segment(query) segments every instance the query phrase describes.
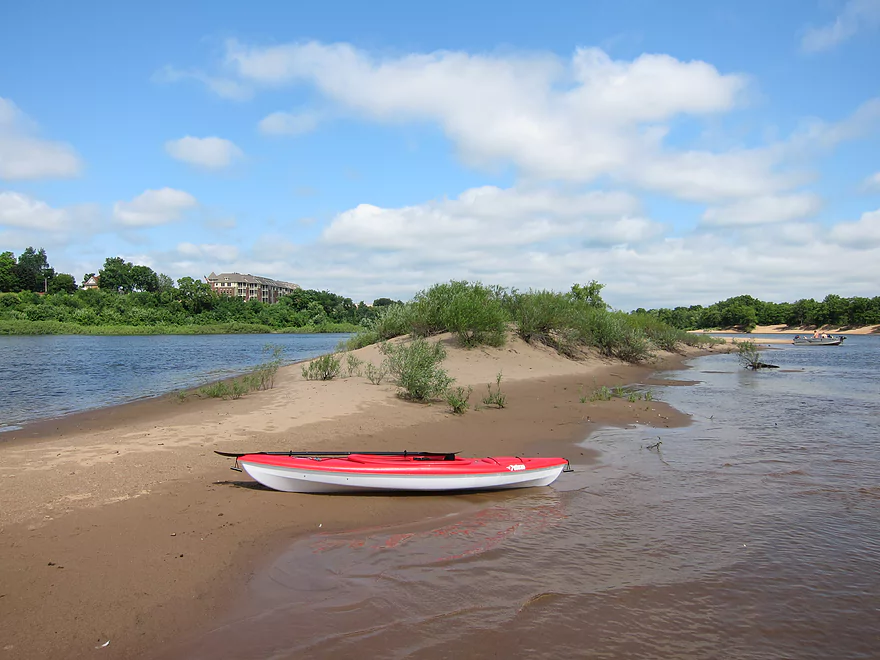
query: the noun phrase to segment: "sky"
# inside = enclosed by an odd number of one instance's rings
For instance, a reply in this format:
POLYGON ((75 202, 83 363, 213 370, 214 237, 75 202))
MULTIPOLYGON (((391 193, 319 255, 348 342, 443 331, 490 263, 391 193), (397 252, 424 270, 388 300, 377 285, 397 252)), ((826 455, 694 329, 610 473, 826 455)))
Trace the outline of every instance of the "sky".
POLYGON ((521 289, 568 290, 574 282, 601 281, 605 300, 618 309, 703 304, 742 294, 779 302, 809 297, 880 295, 880 0, 633 0, 558 2, 262 2, 56 2, 0 1, 0 251, 44 247, 55 270, 82 278, 116 255, 179 279, 231 271, 266 276, 368 302, 380 296, 406 300, 434 283, 462 279, 521 289))

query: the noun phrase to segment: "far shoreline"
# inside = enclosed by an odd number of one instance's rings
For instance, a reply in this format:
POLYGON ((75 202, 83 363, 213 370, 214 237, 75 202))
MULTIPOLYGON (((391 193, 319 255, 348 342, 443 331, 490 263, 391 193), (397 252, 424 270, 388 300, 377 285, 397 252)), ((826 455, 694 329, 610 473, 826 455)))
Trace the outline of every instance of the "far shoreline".
POLYGON ((696 334, 799 334, 812 333, 816 330, 831 334, 854 335, 865 335, 880 334, 880 325, 872 325, 851 327, 847 326, 840 327, 836 326, 806 326, 794 327, 783 324, 756 326, 750 333, 736 328, 714 329, 701 329, 687 331, 696 334))
POLYGON ((153 336, 176 335, 216 335, 253 334, 353 334, 360 330, 362 326, 346 323, 330 323, 314 326, 307 326, 276 328, 266 325, 234 322, 205 325, 192 324, 184 325, 105 325, 89 326, 57 321, 0 321, 0 336, 153 336))

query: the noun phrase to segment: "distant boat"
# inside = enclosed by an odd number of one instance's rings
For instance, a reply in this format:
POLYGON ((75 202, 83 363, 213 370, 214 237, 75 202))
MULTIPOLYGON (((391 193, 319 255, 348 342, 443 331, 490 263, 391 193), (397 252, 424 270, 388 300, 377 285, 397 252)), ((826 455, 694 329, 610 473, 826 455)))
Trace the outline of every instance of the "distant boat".
POLYGON ((799 336, 796 335, 793 340, 793 345, 814 346, 836 346, 841 344, 846 338, 845 336, 837 336, 829 335, 825 337, 799 336))

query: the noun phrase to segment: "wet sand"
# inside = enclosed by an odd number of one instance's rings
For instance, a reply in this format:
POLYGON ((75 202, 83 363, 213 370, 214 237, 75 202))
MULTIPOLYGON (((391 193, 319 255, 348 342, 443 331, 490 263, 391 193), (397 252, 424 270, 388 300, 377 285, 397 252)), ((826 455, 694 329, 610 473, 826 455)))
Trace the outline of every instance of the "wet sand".
MULTIPOLYGON (((449 414, 446 404, 420 405, 399 401, 391 384, 375 386, 358 376, 329 382, 304 381, 297 366, 282 369, 275 388, 233 401, 163 398, 43 423, 3 435, 0 496, 0 658, 86 658, 98 653, 107 658, 143 657, 208 624, 246 582, 256 562, 290 540, 314 530, 331 531, 462 512, 473 504, 473 495, 417 497, 375 495, 334 497, 278 493, 263 489, 229 467, 213 450, 303 449, 461 451, 465 454, 557 453, 586 466, 591 460, 590 452, 572 447, 594 427, 637 422, 659 428, 688 424, 688 417, 659 402, 580 401, 598 387, 649 382, 652 370, 681 366, 682 356, 663 354, 654 364, 636 367, 593 358, 576 362, 514 340, 506 348, 466 351, 451 348, 446 366, 459 383, 475 385, 472 403, 477 403, 500 369, 507 408, 472 410, 460 417, 449 414)), ((361 358, 379 363, 375 346, 356 352, 361 358)))

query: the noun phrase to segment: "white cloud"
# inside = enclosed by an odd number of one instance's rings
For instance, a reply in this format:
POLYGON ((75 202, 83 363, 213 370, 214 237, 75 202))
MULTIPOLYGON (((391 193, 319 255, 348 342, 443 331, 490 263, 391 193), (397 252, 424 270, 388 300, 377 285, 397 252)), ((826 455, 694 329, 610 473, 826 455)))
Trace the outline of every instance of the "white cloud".
POLYGON ((159 83, 171 83, 189 79, 199 81, 214 93, 223 98, 240 101, 249 100, 253 95, 252 89, 238 81, 230 78, 209 75, 199 70, 182 70, 171 66, 167 66, 154 73, 152 80, 159 83))
POLYGON ((629 194, 596 192, 577 194, 566 194, 553 190, 524 191, 488 186, 465 191, 456 200, 441 200, 415 206, 387 209, 365 204, 339 214, 324 231, 322 237, 328 243, 386 250, 429 249, 433 251, 463 254, 470 250, 484 250, 491 247, 525 246, 563 240, 605 245, 640 242, 658 234, 659 225, 635 215, 639 209, 638 201, 629 194))
POLYGON ((0 226, 53 232, 69 228, 69 215, 67 211, 50 207, 45 202, 34 199, 24 194, 4 190, 0 195, 0 226))
POLYGON ((157 190, 147 190, 129 202, 115 202, 114 207, 114 216, 122 225, 130 227, 142 227, 157 226, 178 220, 183 212, 197 205, 197 201, 193 196, 186 192, 165 187, 157 190))
POLYGON ((859 250, 871 249, 880 247, 880 209, 864 213, 858 221, 850 223, 839 223, 832 228, 830 234, 831 240, 840 245, 859 250))
POLYGON ((819 28, 809 28, 804 35, 801 44, 804 51, 813 52, 828 50, 847 40, 853 36, 860 30, 867 30, 876 29, 880 24, 880 0, 848 0, 839 15, 831 22, 819 28))
POLYGON ((489 190, 467 191, 454 200, 441 200, 404 208, 357 207, 339 215, 317 242, 295 243, 288 234, 262 234, 235 253, 232 246, 183 245, 156 258, 157 268, 176 277, 202 275, 218 269, 264 275, 369 301, 381 296, 405 299, 437 282, 463 278, 507 286, 566 290, 574 283, 596 279, 608 285, 602 295, 617 308, 707 304, 745 292, 766 300, 787 301, 833 293, 871 296, 880 274, 880 211, 865 215, 857 227, 827 230, 819 224, 806 221, 744 227, 740 232, 713 232, 711 228, 679 237, 648 219, 627 220, 635 202, 623 196, 613 203, 603 200, 598 214, 589 216, 581 233, 571 233, 582 209, 595 210, 598 197, 588 203, 581 195, 554 191, 489 190), (519 198, 531 203, 533 211, 519 213, 505 223, 503 219, 519 198), (858 242, 856 251, 834 238, 858 242), (497 208, 488 203, 498 199, 497 208))
POLYGON ((19 110, 12 101, 0 97, 0 178, 11 180, 39 179, 46 178, 67 178, 77 176, 82 171, 82 164, 76 152, 67 144, 45 140, 37 136, 36 125, 19 110))
POLYGON ((175 140, 168 141, 165 145, 166 152, 175 159, 194 165, 210 169, 220 169, 230 166, 234 160, 243 156, 243 152, 231 141, 217 137, 210 137, 200 138, 188 136, 175 140))
POLYGON ((204 258, 221 262, 231 262, 236 260, 239 256, 239 251, 238 247, 233 245, 211 244, 196 244, 185 242, 177 245, 177 252, 181 255, 187 258, 204 258))
POLYGON ((744 151, 732 157, 707 151, 679 154, 666 148, 664 123, 682 115, 700 117, 729 111, 743 101, 749 80, 741 74, 723 74, 704 61, 683 62, 667 55, 645 54, 632 61, 615 61, 599 48, 581 48, 566 61, 546 54, 494 56, 442 51, 379 60, 349 45, 311 42, 263 48, 249 47, 230 40, 227 45, 227 65, 252 84, 275 86, 303 82, 312 84, 331 100, 380 121, 436 121, 458 146, 463 158, 476 165, 510 160, 532 177, 586 182, 605 175, 688 198, 727 197, 766 193, 770 187, 787 183, 770 172, 776 161, 762 150, 744 151), (694 186, 690 170, 677 174, 678 162, 694 163, 704 183, 694 186))
POLYGON ((880 172, 878 172, 866 178, 863 184, 864 189, 869 190, 880 190, 880 172))
POLYGON ((826 122, 818 119, 814 119, 804 122, 801 128, 792 138, 786 147, 791 153, 791 157, 816 148, 830 149, 845 141, 856 139, 877 130, 880 125, 880 98, 872 98, 862 104, 849 116, 838 122, 826 122))
POLYGON ((260 121, 258 125, 260 131, 265 134, 270 135, 299 135, 313 131, 318 126, 320 119, 317 113, 311 112, 292 113, 278 112, 274 112, 260 121))
POLYGON ((772 223, 786 223, 814 216, 821 209, 821 200, 817 195, 804 194, 756 197, 739 201, 726 206, 709 208, 702 215, 703 222, 708 225, 729 226, 754 225, 772 223))

